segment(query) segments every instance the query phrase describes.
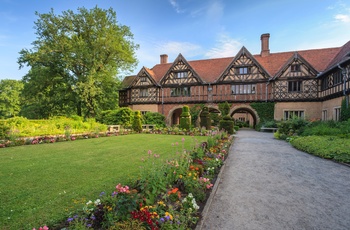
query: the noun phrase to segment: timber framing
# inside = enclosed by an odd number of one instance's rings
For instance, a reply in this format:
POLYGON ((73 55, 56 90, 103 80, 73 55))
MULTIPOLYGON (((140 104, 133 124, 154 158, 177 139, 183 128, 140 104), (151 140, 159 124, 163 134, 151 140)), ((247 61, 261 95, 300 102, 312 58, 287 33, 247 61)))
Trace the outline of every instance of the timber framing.
MULTIPOLYGON (((189 61, 180 53, 172 63, 167 62, 167 55, 161 55, 161 63, 156 65, 151 69, 144 67, 134 76, 125 77, 122 83, 122 88, 119 92, 119 105, 147 111, 158 112, 170 117, 174 106, 201 104, 218 105, 216 104, 228 101, 232 106, 257 102, 271 102, 280 103, 278 107, 281 111, 275 111, 275 119, 283 119, 280 114, 284 111, 288 111, 305 106, 302 109, 309 118, 321 119, 321 111, 324 115, 327 109, 332 115, 332 108, 339 108, 339 101, 335 99, 348 96, 350 92, 350 41, 340 47, 271 53, 268 44, 269 34, 263 34, 262 53, 255 55, 251 54, 247 48, 243 46, 234 57, 219 58, 189 61), (147 110, 147 105, 153 108, 147 110)), ((334 119, 329 114, 327 119, 334 119)))

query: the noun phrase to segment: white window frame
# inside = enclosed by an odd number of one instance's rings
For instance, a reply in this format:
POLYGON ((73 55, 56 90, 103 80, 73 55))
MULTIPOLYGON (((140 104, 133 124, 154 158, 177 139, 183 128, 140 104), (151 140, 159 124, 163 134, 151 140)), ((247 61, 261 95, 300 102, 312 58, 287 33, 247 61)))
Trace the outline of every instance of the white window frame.
POLYGON ((341 107, 334 107, 333 117, 334 119, 332 120, 339 121, 340 120, 341 112, 341 107))
POLYGON ((295 115, 296 116, 303 119, 305 118, 305 110, 298 109, 300 110, 294 109, 296 110, 284 110, 283 113, 283 119, 286 120, 292 119, 295 115))

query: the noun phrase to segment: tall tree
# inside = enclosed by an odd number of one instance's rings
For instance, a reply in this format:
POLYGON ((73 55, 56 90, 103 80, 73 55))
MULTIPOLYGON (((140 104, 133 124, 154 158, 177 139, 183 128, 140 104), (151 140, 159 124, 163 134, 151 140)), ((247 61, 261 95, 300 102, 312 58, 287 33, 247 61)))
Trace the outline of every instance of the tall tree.
POLYGON ((23 84, 21 81, 6 79, 2 80, 0 80, 0 118, 7 118, 12 117, 18 115, 18 114, 20 110, 20 98, 21 92, 23 88, 23 84))
POLYGON ((53 104, 57 104, 61 107, 71 107, 72 102, 75 107, 76 114, 93 117, 102 110, 113 109, 118 105, 116 93, 119 83, 117 76, 119 72, 133 69, 137 62, 135 55, 135 51, 139 46, 133 42, 133 35, 128 27, 117 23, 116 13, 111 8, 106 10, 96 7, 90 10, 83 8, 78 8, 77 14, 70 10, 62 12, 62 15, 55 15, 53 9, 47 14, 35 13, 39 17, 35 24, 37 39, 32 44, 34 49, 21 49, 18 61, 21 68, 25 65, 30 66, 32 71, 24 78, 25 82, 29 84, 35 81, 39 82, 31 84, 39 86, 31 89, 34 95, 42 93, 43 81, 50 94, 46 95, 53 104), (70 103, 66 104, 69 98, 70 103))

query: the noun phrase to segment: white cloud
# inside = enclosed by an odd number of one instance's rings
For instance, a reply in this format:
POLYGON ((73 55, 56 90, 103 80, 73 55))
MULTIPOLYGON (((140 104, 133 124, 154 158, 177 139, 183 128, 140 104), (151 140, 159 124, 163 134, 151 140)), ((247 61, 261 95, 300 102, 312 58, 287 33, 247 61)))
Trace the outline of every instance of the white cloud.
POLYGON ((181 9, 179 3, 175 0, 169 0, 170 3, 177 13, 182 13, 185 11, 181 9))
POLYGON ((205 56, 209 58, 229 57, 233 56, 241 49, 242 45, 239 41, 232 38, 224 34, 221 34, 216 42, 215 46, 212 48, 207 52, 206 52, 205 56))
POLYGON ((333 17, 338 21, 346 23, 350 22, 350 15, 340 14, 338 14, 333 17))

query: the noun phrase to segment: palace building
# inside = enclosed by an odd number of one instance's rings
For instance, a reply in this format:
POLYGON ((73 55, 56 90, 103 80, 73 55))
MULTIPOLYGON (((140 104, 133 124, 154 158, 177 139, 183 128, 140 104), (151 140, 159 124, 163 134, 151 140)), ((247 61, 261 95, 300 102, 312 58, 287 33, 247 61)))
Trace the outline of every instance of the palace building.
POLYGON ((251 107, 249 103, 259 103, 274 102, 274 120, 281 120, 296 116, 308 119, 339 120, 340 114, 341 102, 350 92, 350 41, 340 47, 271 53, 269 47, 269 40, 270 34, 261 34, 261 54, 251 54, 248 49, 243 46, 234 57, 218 58, 187 61, 185 57, 180 53, 174 61, 170 63, 166 54, 160 55, 160 63, 150 69, 143 67, 136 76, 125 77, 122 83, 123 87, 119 92, 119 105, 143 112, 159 112, 166 116, 166 121, 168 125, 178 124, 183 105, 193 106, 197 104, 204 104, 209 107, 212 112, 219 112, 217 104, 227 102, 231 104, 230 115, 236 119, 248 122, 252 125, 257 124, 260 119, 256 111, 251 107))

